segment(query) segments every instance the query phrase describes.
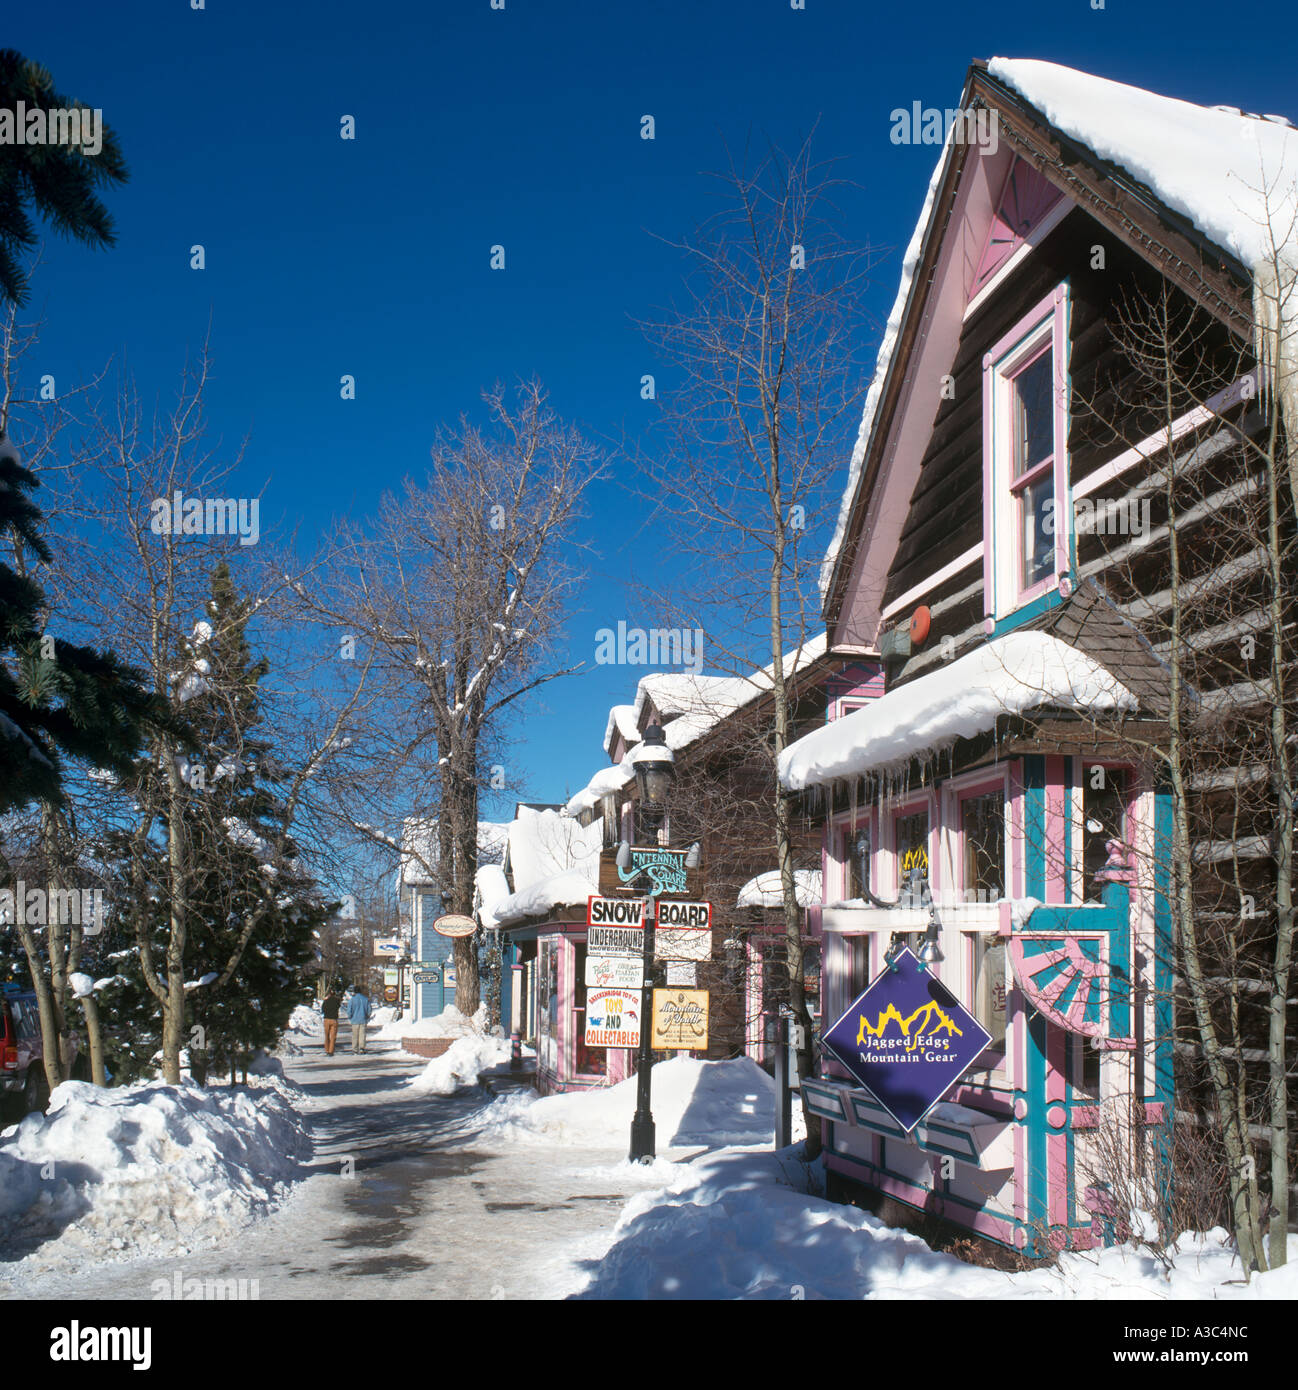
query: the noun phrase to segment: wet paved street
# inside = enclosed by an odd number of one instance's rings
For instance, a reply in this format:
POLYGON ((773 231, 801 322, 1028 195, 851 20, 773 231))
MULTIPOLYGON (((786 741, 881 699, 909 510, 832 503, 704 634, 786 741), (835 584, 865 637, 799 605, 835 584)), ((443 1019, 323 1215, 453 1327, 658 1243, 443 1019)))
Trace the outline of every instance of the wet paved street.
MULTIPOLYGON (((12 1294, 35 1297, 151 1298, 154 1279, 256 1279, 261 1299, 506 1299, 562 1296, 583 1286, 582 1262, 599 1259, 626 1198, 646 1185, 617 1166, 627 1149, 585 1149, 564 1145, 492 1143, 475 1133, 474 1118, 492 1098, 480 1087, 447 1098, 417 1093, 404 1084, 426 1065, 390 1044, 373 1044, 364 1056, 341 1051, 326 1059, 320 1044, 308 1042, 286 1065, 287 1079, 309 1098, 305 1110, 316 1140, 311 1174, 283 1207, 222 1251, 199 1250, 186 1257, 90 1267, 73 1277, 46 1275, 25 1280, 12 1294)), ((511 1085, 507 1078, 492 1083, 498 1091, 511 1085)))

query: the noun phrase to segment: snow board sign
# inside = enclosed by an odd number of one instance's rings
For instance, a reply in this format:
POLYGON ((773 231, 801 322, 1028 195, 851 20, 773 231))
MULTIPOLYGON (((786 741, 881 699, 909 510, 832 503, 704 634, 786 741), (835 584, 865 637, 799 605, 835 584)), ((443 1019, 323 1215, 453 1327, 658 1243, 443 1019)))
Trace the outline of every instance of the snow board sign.
POLYGON ((908 1135, 930 1109, 950 1091, 991 1041, 991 1035, 917 959, 907 947, 896 956, 892 968, 885 967, 824 1036, 823 1045, 877 1100, 908 1135))
POLYGON ((588 926, 616 927, 639 930, 644 926, 646 910, 646 898, 610 898, 592 895, 588 900, 588 926))
POLYGON ((588 991, 586 1009, 585 1045, 589 1047, 638 1048, 640 1039, 640 992, 621 989, 596 989, 588 991))
POLYGON ((473 918, 462 914, 446 914, 434 920, 433 927, 434 931, 443 936, 453 938, 467 937, 473 935, 477 928, 477 924, 473 918))

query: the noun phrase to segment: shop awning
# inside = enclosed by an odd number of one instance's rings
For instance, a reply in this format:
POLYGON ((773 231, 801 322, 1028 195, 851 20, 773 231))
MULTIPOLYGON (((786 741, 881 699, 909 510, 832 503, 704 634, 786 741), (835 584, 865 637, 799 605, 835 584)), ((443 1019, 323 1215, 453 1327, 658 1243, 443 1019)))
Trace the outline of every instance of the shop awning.
POLYGON ((1136 698, 1108 669, 1077 648, 1048 633, 1030 630, 1011 633, 888 693, 858 711, 824 726, 788 747, 779 759, 779 776, 784 787, 797 790, 908 764, 911 759, 992 730, 1000 717, 1048 708, 1098 715, 1136 710, 1136 698))

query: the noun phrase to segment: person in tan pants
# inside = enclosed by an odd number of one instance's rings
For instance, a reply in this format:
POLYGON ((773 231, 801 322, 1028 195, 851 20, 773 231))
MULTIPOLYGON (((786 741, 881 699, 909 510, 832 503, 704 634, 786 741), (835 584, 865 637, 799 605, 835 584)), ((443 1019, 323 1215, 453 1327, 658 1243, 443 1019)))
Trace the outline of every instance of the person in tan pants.
POLYGON ((334 1055, 338 1030, 341 999, 336 990, 331 990, 322 1003, 322 1012, 324 1028, 324 1048, 327 1056, 334 1055))

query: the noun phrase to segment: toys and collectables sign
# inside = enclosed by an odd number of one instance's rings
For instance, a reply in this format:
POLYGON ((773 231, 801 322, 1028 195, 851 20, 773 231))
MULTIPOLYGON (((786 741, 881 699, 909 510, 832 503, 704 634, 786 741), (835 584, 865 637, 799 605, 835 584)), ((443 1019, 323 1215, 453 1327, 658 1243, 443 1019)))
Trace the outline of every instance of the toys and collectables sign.
POLYGON ((639 1046, 640 1034, 640 992, 631 990, 610 988, 588 990, 586 1007, 585 1046, 590 1047, 635 1048, 639 1046))
POLYGON ((896 955, 893 968, 884 968, 824 1036, 824 1047, 870 1092, 908 1134, 954 1086, 991 1041, 991 1035, 917 959, 907 947, 896 955))
POLYGON ((699 1050, 708 1048, 708 990, 658 988, 653 991, 652 1047, 667 1050, 699 1050))

